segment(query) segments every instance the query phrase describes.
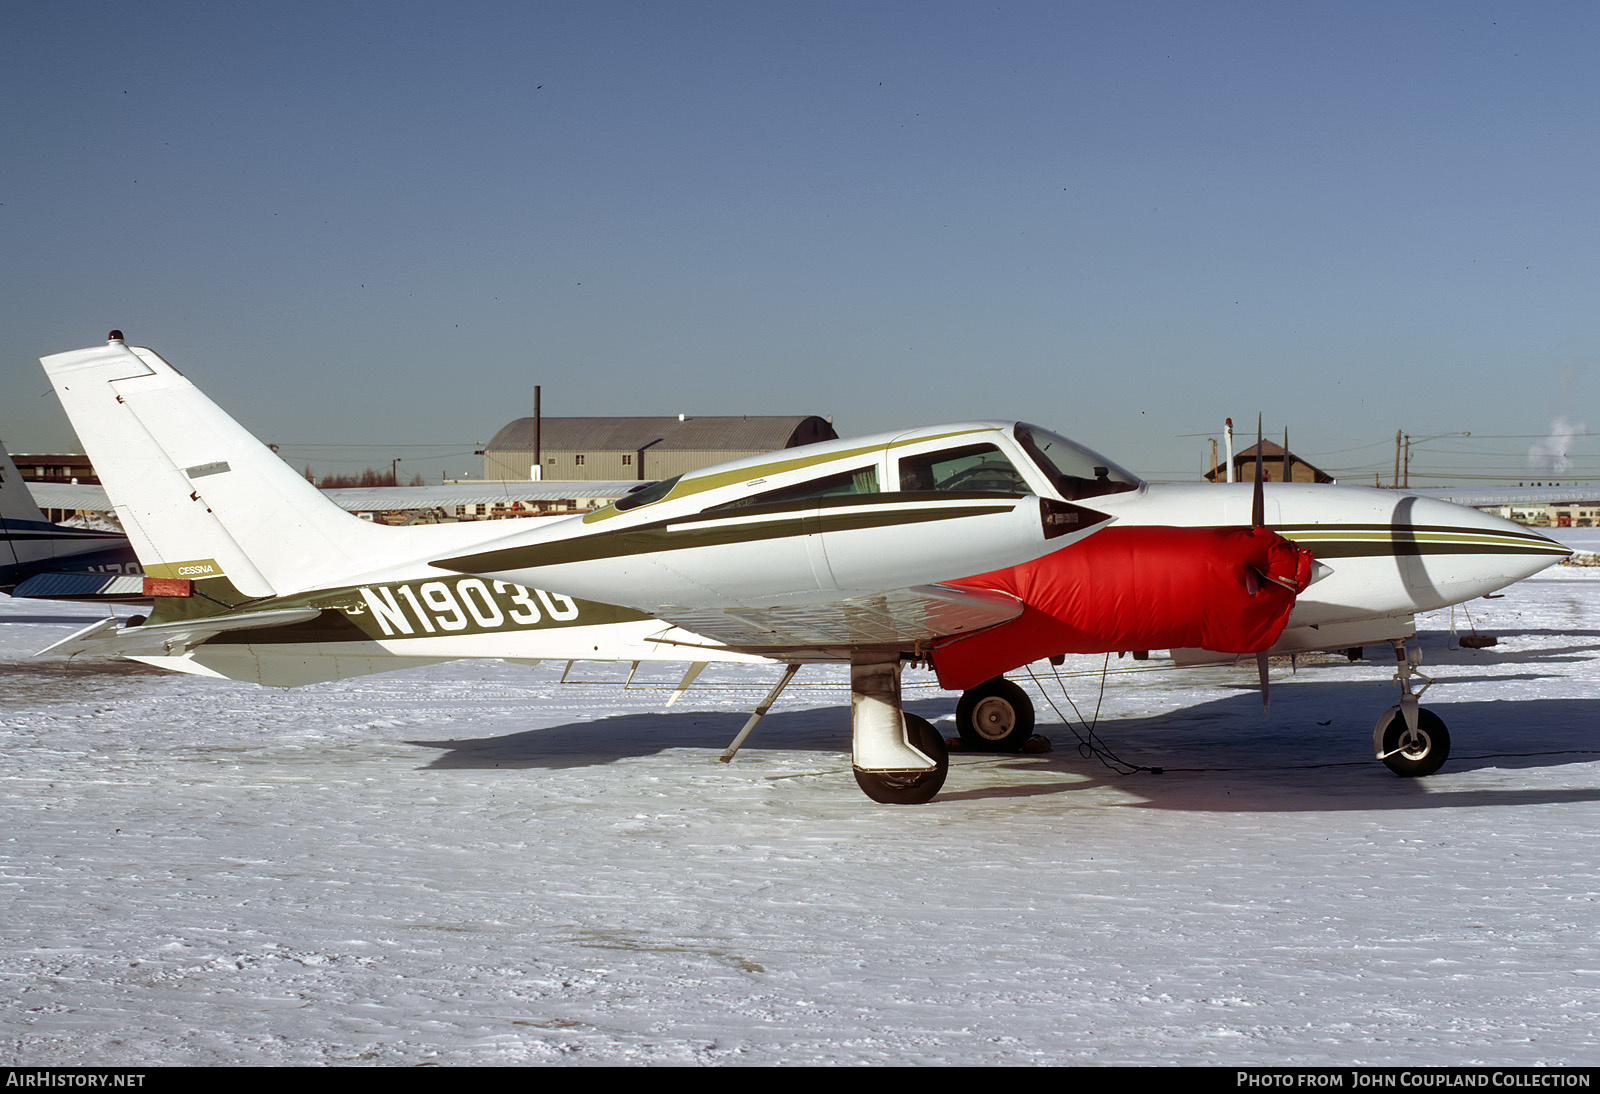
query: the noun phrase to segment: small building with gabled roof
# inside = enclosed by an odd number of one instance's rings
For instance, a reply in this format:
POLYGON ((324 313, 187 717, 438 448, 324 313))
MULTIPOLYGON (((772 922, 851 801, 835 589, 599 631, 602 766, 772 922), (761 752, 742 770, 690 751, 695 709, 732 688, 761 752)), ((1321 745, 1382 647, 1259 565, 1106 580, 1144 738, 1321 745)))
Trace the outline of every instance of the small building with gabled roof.
MULTIPOLYGON (((1281 445, 1269 440, 1262 440, 1261 445, 1263 476, 1264 481, 1281 482, 1285 481, 1329 484, 1335 482, 1334 477, 1289 452, 1281 445), (1285 464, 1289 472, 1285 476, 1285 464)), ((1235 481, 1253 483, 1255 476, 1256 444, 1234 455, 1235 481)), ((1227 482, 1226 465, 1218 465, 1206 473, 1205 478, 1213 482, 1227 482)))
POLYGON ((485 480, 660 480, 717 463, 838 437, 827 418, 811 416, 734 416, 590 417, 518 418, 502 428, 483 451, 485 480))

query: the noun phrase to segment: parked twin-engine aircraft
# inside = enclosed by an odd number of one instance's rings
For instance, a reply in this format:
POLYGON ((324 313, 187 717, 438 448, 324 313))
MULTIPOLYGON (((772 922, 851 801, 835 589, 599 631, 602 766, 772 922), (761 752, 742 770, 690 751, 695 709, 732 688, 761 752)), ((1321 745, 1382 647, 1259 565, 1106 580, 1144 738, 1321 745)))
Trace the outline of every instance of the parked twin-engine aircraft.
POLYGON ((0 443, 0 592, 26 596, 71 594, 70 598, 113 600, 143 597, 139 579, 140 567, 127 538, 115 532, 58 525, 48 520, 4 447, 0 443))
MULTIPOLYGON (((1359 487, 1151 487, 1098 455, 1033 425, 977 422, 816 444, 699 470, 648 487, 594 513, 533 523, 378 527, 342 513, 151 350, 127 346, 116 331, 106 345, 45 358, 43 362, 144 563, 155 605, 148 619, 95 623, 50 650, 118 654, 170 669, 287 686, 461 657, 785 664, 777 692, 804 662, 849 663, 855 778, 875 801, 926 802, 945 781, 945 744, 929 723, 901 710, 899 673, 906 662, 931 662, 944 686, 965 689, 959 721, 964 738, 1014 748, 1031 733, 1031 709, 1001 673, 1058 653, 1196 646, 1227 655, 1332 648, 1411 637, 1411 613, 1465 600, 1529 575, 1568 554, 1567 548, 1503 520, 1443 503, 1359 487)), ((1402 773, 1429 774, 1443 759, 1448 737, 1406 687, 1375 733, 1380 756, 1402 773)))

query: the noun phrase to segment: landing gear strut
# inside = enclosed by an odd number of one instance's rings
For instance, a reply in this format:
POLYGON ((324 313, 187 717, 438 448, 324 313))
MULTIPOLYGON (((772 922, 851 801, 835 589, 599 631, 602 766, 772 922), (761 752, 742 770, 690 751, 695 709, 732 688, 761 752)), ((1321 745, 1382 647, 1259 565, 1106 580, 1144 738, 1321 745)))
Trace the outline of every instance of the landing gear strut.
POLYGON ((857 784, 870 799, 885 804, 920 804, 932 800, 944 783, 948 768, 948 755, 943 739, 928 721, 901 710, 900 665, 898 659, 851 662, 851 697, 853 740, 853 768, 857 784))
POLYGON ((1399 703, 1385 711, 1375 727, 1373 740, 1375 755, 1395 774, 1405 777, 1422 777, 1435 773, 1447 760, 1450 749, 1450 737, 1443 721, 1433 712, 1421 709, 1418 698, 1434 681, 1418 670, 1422 656, 1419 649, 1406 650, 1404 641, 1396 640, 1393 644, 1397 659, 1396 681, 1402 691, 1399 703), (1411 689, 1411 678, 1414 674, 1425 682, 1415 693, 1411 689))
POLYGON ((883 804, 922 804, 932 799, 942 787, 948 772, 948 753, 943 739, 930 722, 914 714, 903 713, 906 729, 906 738, 912 746, 936 762, 933 768, 921 771, 908 770, 868 772, 858 766, 853 769, 857 784, 870 799, 883 804))

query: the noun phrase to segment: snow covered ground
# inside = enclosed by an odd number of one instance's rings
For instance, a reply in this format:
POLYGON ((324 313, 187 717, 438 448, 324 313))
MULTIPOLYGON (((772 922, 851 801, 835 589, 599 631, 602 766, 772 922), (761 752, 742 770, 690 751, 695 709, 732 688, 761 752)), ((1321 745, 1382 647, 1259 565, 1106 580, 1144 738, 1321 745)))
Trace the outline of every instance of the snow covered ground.
MULTIPOLYGON (((119 665, 34 661, 28 656, 102 610, 0 599, 0 1064, 359 1064, 1600 1064, 1600 724, 1600 569, 1557 568, 1453 616, 1500 640, 1483 651, 1456 647, 1448 611, 1421 619, 1426 670, 1440 681, 1424 700, 1449 723, 1455 754, 1436 777, 1401 781, 1369 757, 1372 725, 1394 696, 1387 650, 1359 665, 1331 659, 1274 670, 1271 719, 1263 719, 1251 669, 1157 672, 1113 659, 1096 732, 1119 756, 1167 772, 1120 774, 1075 750, 1067 727, 1043 725, 1056 751, 1026 757, 955 755, 946 789, 927 807, 878 807, 859 794, 850 773, 843 673, 808 669, 731 766, 715 760, 776 671, 720 671, 743 690, 699 689, 665 712, 663 691, 558 683, 563 665, 451 664, 282 692, 119 665)), ((1099 658, 1075 658, 1066 684, 1085 715, 1097 703, 1099 658)), ((947 720, 955 699, 924 684, 909 692, 911 710, 947 720)), ((1600 551, 1600 534, 1575 532, 1573 545, 1600 551)), ((586 680, 612 676, 607 666, 577 666, 586 680)))

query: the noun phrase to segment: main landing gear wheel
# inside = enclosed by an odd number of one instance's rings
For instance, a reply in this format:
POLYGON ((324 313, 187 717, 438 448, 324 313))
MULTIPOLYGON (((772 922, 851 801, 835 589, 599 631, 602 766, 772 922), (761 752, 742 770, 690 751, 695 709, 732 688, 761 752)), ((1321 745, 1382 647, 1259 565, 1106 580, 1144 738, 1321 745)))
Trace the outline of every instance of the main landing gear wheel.
POLYGON ((1384 764, 1397 775, 1405 777, 1423 777, 1435 773, 1447 760, 1450 749, 1450 737, 1443 721, 1431 711, 1419 708, 1417 712, 1417 729, 1414 733, 1408 730, 1402 713, 1396 709, 1383 729, 1381 738, 1384 764))
POLYGON ((855 778, 862 791, 874 801, 884 804, 921 804, 931 800, 943 786, 948 772, 948 754, 943 738, 928 721, 910 713, 903 713, 910 743, 937 762, 937 766, 926 771, 870 772, 854 769, 855 778))
POLYGON ((1001 677, 997 677, 964 692, 959 702, 956 713, 956 725, 962 741, 967 748, 977 751, 1019 752, 1034 734, 1035 712, 1031 700, 1021 687, 1001 677))

